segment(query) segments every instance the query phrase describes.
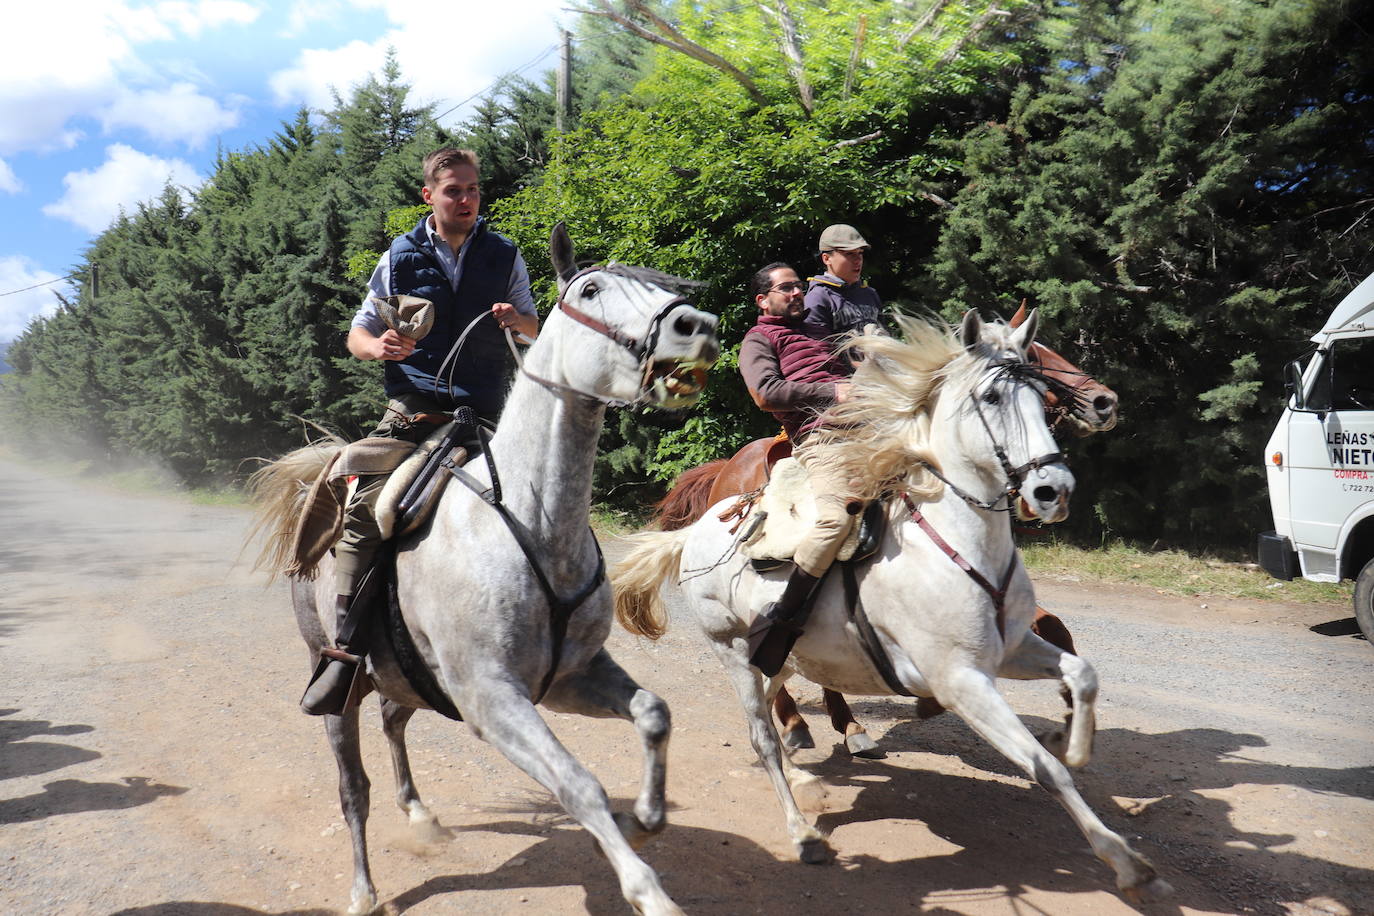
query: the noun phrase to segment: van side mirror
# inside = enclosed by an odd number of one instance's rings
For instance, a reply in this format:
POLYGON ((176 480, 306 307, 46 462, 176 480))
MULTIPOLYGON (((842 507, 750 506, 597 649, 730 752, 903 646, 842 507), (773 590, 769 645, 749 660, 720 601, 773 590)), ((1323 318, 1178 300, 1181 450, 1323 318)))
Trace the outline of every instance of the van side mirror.
POLYGON ((1302 369, 1300 360, 1293 360, 1286 364, 1284 371, 1284 382, 1286 391, 1293 399, 1295 410, 1306 410, 1305 396, 1302 381, 1302 369))

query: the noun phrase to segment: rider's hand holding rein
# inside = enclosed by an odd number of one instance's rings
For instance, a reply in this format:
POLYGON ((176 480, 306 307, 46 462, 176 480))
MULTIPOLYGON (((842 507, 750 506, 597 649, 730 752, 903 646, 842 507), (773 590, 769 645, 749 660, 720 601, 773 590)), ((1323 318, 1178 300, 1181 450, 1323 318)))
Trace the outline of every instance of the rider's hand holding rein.
POLYGON ((517 310, 513 304, 506 302, 498 302, 493 304, 491 311, 500 329, 510 329, 518 335, 522 335, 529 340, 533 340, 537 336, 539 324, 537 316, 525 314, 517 310))

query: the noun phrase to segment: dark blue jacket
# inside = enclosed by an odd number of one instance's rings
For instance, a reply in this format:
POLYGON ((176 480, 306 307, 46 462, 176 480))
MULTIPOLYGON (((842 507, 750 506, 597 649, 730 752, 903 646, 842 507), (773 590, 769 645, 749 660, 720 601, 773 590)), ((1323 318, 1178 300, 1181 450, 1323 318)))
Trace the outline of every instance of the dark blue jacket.
POLYGON ((511 270, 518 250, 512 241, 487 228, 485 219, 479 219, 467 244, 458 289, 454 292, 428 237, 425 216, 413 231, 394 240, 390 249, 391 293, 420 296, 435 303, 435 321, 429 334, 418 342, 413 354, 402 361, 386 361, 384 375, 387 396, 417 393, 434 400, 445 410, 466 403, 481 417, 495 422, 506 397, 511 360, 504 337, 494 320, 479 321, 468 335, 450 373, 440 380, 435 376, 454 343, 473 319, 508 297, 511 270))

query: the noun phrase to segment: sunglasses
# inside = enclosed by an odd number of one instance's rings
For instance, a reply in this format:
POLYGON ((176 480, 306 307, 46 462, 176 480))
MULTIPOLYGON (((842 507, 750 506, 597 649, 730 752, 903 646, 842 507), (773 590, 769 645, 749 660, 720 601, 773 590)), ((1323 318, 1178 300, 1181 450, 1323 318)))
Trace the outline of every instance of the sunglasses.
POLYGON ((786 293, 801 291, 805 290, 806 284, 800 281, 792 281, 779 284, 770 288, 770 292, 776 291, 786 293))

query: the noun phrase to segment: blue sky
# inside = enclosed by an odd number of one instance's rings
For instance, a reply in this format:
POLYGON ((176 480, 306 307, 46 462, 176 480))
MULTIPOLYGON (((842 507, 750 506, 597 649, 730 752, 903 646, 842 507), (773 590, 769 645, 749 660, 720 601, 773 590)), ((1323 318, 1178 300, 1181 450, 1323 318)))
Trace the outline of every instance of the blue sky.
MULTIPOLYGON (((556 44, 559 22, 571 25, 568 0, 443 0, 152 0, 65 0, 61 2, 13 4, 6 12, 6 52, 0 56, 0 342, 16 338, 33 317, 55 309, 53 290, 72 291, 66 282, 49 283, 72 272, 86 247, 118 214, 156 196, 167 181, 194 188, 209 175, 218 149, 239 150, 267 138, 301 106, 330 107, 332 86, 342 94, 382 67, 386 49, 393 46, 415 102, 435 102, 440 112, 486 89, 501 75, 530 63, 556 44)), ((525 73, 531 76, 552 67, 557 55, 551 53, 525 73)), ((469 104, 442 119, 452 126, 471 112, 469 104)))

